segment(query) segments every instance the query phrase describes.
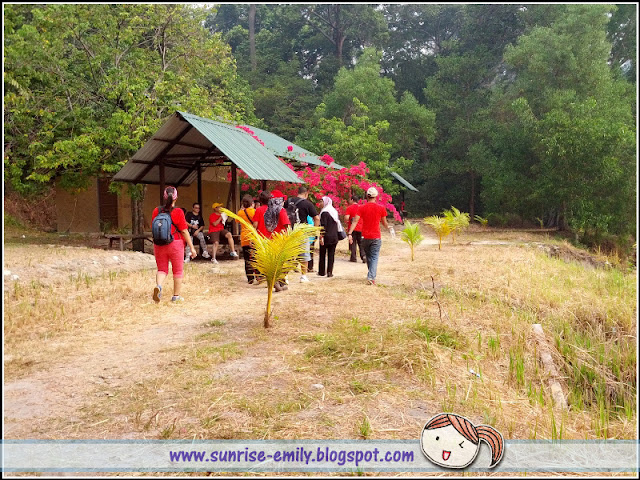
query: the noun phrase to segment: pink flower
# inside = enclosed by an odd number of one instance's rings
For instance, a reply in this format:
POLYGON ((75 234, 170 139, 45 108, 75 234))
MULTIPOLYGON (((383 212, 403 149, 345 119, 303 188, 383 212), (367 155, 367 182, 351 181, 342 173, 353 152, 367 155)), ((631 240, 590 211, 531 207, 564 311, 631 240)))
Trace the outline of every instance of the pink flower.
POLYGON ((293 146, 289 145, 288 147, 287 145, 287 150, 291 152, 292 150, 293 152, 293 146))
POLYGON ((324 162, 325 164, 329 165, 334 162, 334 160, 330 155, 326 154, 324 154, 324 155, 320 157, 320 160, 324 162))

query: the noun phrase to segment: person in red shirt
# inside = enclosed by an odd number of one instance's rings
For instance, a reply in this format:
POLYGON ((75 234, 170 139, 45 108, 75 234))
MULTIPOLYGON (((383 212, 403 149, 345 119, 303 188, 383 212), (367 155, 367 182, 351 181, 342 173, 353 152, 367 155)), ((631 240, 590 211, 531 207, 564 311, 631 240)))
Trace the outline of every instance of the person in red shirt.
MULTIPOLYGON (((363 263, 366 263, 366 257, 361 243, 362 241, 362 219, 360 219, 354 229, 352 234, 353 240, 349 245, 351 254, 349 262, 357 262, 356 257, 356 249, 359 250, 359 255, 363 263)), ((349 200, 349 205, 346 210, 345 215, 345 225, 349 228, 351 220, 358 214, 359 206, 359 197, 355 195, 352 195, 349 200)))
POLYGON ((349 243, 353 242, 353 232, 357 225, 360 219, 362 219, 362 246, 365 252, 368 269, 367 281, 369 285, 375 285, 375 281, 377 273, 377 265, 382 242, 380 230, 380 221, 386 229, 391 229, 386 220, 387 210, 381 205, 376 203, 376 198, 379 192, 374 187, 370 187, 367 191, 367 203, 359 207, 358 212, 351 222, 348 232, 349 243))
POLYGON ((184 300, 180 295, 183 273, 185 243, 189 246, 191 258, 195 258, 197 254, 190 236, 184 212, 181 208, 175 208, 175 204, 177 199, 177 188, 169 186, 165 188, 163 196, 166 204, 162 207, 156 207, 152 214, 152 221, 161 211, 166 212, 170 212, 172 223, 171 229, 174 241, 167 245, 154 245, 154 254, 157 266, 156 281, 157 285, 154 289, 153 298, 156 303, 160 302, 162 287, 164 281, 168 274, 168 265, 170 261, 172 266, 174 288, 173 293, 172 302, 180 302, 184 300))
POLYGON ((278 190, 274 190, 273 192, 263 191, 260 195, 259 199, 261 206, 257 208, 253 218, 253 224, 257 231, 267 238, 271 238, 272 234, 281 232, 286 230, 290 223, 286 210, 284 208, 284 194, 278 190))
MULTIPOLYGON (((273 233, 277 233, 285 231, 288 227, 290 223, 284 204, 285 197, 283 193, 278 190, 271 191, 273 192, 264 191, 260 193, 259 200, 261 206, 256 209, 253 218, 253 225, 259 233, 268 238, 272 237, 273 233)), ((286 282, 276 282, 274 288, 276 292, 289 289, 286 282)))
POLYGON ((230 248, 230 256, 234 259, 238 259, 239 257, 236 251, 232 234, 224 228, 224 219, 221 211, 222 203, 215 203, 211 206, 214 210, 209 218, 209 236, 212 240, 213 246, 211 261, 212 263, 217 264, 218 263, 216 259, 217 249, 220 241, 220 237, 224 237, 226 238, 230 248))

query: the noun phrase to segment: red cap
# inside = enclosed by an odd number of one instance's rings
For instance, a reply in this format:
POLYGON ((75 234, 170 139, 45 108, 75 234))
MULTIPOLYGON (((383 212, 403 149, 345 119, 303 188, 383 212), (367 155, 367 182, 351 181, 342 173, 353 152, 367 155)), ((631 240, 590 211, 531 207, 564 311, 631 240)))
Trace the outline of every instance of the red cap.
POLYGON ((274 198, 286 198, 286 197, 281 191, 277 190, 273 190, 271 193, 271 196, 274 198))

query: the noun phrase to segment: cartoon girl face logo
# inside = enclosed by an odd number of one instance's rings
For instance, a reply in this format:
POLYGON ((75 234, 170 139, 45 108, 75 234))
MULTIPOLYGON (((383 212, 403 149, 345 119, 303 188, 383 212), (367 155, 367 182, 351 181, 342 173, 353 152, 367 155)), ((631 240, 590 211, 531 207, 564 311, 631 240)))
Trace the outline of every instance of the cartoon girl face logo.
POLYGON ((502 458, 504 451, 504 441, 502 435, 492 427, 485 425, 475 426, 466 418, 453 414, 441 413, 430 419, 423 428, 420 440, 422 451, 429 460, 437 465, 448 468, 463 468, 471 464, 480 450, 480 440, 485 441, 491 449, 492 455, 492 461, 489 468, 493 468, 502 458))

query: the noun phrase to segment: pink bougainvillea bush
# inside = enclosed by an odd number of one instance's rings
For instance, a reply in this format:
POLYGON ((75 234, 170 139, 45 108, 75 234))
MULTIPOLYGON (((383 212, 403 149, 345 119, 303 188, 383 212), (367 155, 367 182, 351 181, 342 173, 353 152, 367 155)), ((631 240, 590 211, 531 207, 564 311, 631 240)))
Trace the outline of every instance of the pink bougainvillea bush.
MULTIPOLYGON (((369 172, 367 165, 363 162, 349 167, 338 170, 321 166, 314 169, 303 163, 303 170, 295 171, 294 167, 281 158, 285 165, 295 172, 300 179, 304 182, 309 190, 310 200, 317 205, 321 202, 322 197, 326 196, 332 199, 333 205, 343 216, 349 204, 349 198, 355 194, 363 198, 368 188, 375 187, 378 191, 377 203, 381 204, 390 212, 397 221, 401 221, 401 217, 393 204, 391 195, 387 194, 380 185, 366 177, 369 172)), ((261 189, 261 182, 257 180, 251 180, 242 170, 238 170, 238 179, 241 191, 257 196, 261 189)), ((287 197, 296 196, 299 184, 284 182, 271 182, 270 189, 277 189, 283 192, 287 197)), ((328 166, 335 161, 330 155, 325 154, 319 159, 328 166)), ((265 145, 248 127, 238 126, 262 144, 265 145)), ((231 181, 231 173, 228 173, 228 180, 231 181)), ((365 203, 364 199, 359 203, 365 203)))

